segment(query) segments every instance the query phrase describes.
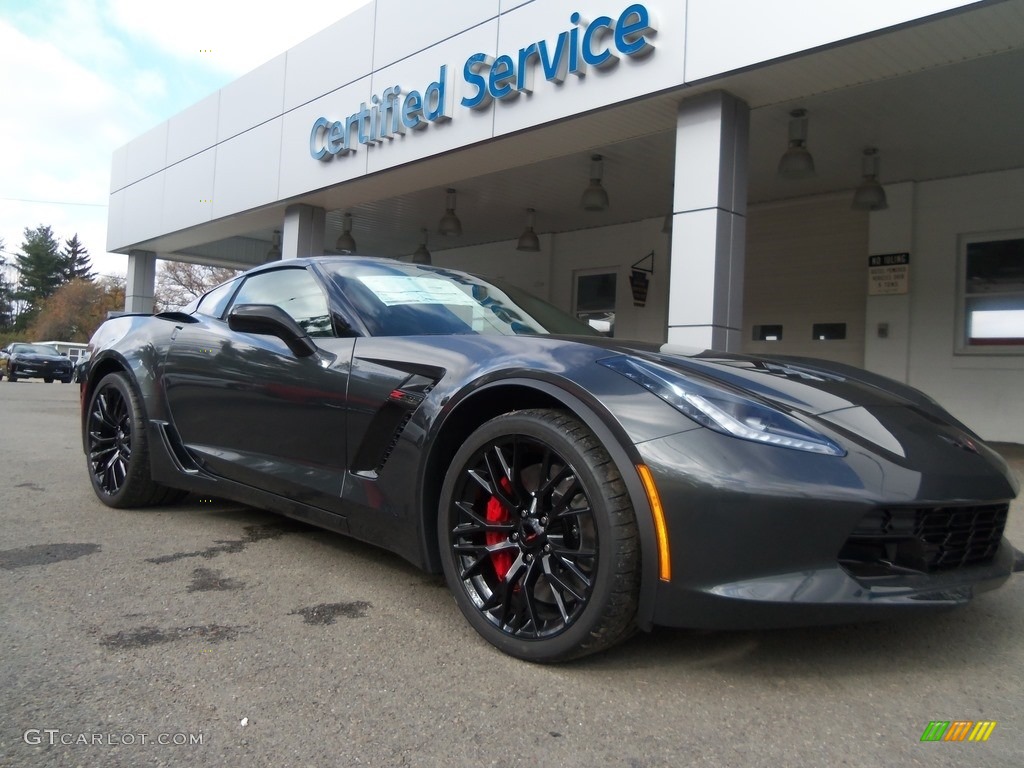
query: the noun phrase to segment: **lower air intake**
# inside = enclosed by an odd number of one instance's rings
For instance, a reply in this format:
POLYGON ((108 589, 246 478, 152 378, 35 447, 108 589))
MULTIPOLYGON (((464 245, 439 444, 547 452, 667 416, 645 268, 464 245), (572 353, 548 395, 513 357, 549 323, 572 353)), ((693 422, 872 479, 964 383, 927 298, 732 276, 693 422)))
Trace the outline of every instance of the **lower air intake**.
POLYGON ((840 564, 855 576, 874 577, 913 573, 933 573, 992 563, 1001 541, 1007 518, 1009 503, 998 504, 957 507, 891 507, 875 509, 865 515, 847 540, 839 554, 840 564))

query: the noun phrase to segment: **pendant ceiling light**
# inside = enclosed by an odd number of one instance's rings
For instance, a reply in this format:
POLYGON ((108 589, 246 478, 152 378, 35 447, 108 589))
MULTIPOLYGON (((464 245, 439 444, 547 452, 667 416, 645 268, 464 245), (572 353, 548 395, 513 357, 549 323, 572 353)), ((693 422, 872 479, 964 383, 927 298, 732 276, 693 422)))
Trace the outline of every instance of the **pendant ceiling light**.
POLYGON ((802 179, 809 178, 815 175, 815 167, 813 158, 807 148, 808 123, 807 110, 803 109, 795 109, 790 112, 789 129, 789 147, 780 159, 778 167, 778 175, 787 179, 802 179))
POLYGON ((428 230, 425 227, 422 231, 422 239, 418 248, 413 254, 412 259, 412 263, 417 264, 430 265, 432 261, 431 255, 427 247, 428 230))
POLYGON ((343 218, 342 233, 339 237, 336 244, 336 250, 345 253, 351 254, 356 252, 357 246, 355 241, 351 233, 352 225, 352 217, 350 213, 345 213, 343 218))
POLYGON ((862 181, 855 193, 851 207, 856 210, 878 211, 888 209, 886 192, 878 180, 880 159, 877 147, 866 147, 862 157, 862 181))
POLYGON ((280 230, 274 230, 273 234, 271 247, 266 254, 265 259, 268 262, 281 260, 282 256, 281 243, 281 234, 280 230))
POLYGON ((438 230, 441 235, 452 236, 462 236, 462 226, 460 221, 455 212, 456 204, 456 190, 452 188, 448 188, 446 192, 446 210, 439 223, 438 230))
POLYGON ((540 244, 539 239, 534 230, 535 220, 535 209, 531 208, 527 208, 527 220, 526 225, 517 243, 516 250, 527 252, 540 252, 540 244))
POLYGON ((609 197, 602 184, 603 168, 603 159, 601 155, 595 153, 591 158, 590 182, 583 194, 581 203, 584 210, 597 212, 606 210, 609 206, 609 197))

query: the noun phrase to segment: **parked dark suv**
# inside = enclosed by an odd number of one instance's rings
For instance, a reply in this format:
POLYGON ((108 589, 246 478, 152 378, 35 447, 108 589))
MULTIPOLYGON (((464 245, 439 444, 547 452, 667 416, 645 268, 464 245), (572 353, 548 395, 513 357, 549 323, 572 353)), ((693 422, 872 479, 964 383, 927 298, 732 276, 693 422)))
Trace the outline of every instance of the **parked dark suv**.
POLYGON ((48 383, 58 379, 65 383, 70 383, 72 379, 72 364, 69 358, 61 354, 53 347, 41 344, 12 343, 0 351, 0 380, 5 376, 12 382, 22 378, 41 378, 48 383))

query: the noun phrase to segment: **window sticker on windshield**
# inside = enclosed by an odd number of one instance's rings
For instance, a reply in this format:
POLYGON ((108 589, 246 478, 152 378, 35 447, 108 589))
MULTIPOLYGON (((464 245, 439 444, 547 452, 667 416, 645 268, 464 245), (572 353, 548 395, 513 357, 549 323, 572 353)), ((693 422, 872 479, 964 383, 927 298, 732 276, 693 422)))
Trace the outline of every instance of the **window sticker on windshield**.
POLYGON ((383 275, 385 276, 358 276, 359 280, 376 295, 379 300, 387 306, 414 304, 442 304, 447 305, 478 306, 478 302, 451 283, 440 279, 410 276, 383 275))

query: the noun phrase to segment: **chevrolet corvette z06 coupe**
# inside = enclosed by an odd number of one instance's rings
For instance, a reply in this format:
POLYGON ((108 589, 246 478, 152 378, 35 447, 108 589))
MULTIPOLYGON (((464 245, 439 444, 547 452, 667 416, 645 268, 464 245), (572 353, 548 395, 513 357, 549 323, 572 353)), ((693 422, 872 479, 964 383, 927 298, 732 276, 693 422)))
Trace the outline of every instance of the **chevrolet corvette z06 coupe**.
POLYGON ((657 625, 716 629, 789 626, 878 619, 960 605, 1008 580, 1020 556, 1002 535, 1018 485, 1001 457, 930 398, 912 388, 848 366, 808 359, 755 357, 609 339, 520 290, 457 271, 384 259, 326 256, 267 264, 221 285, 178 312, 110 319, 93 335, 82 393, 82 430, 88 476, 99 499, 116 508, 168 503, 187 491, 231 499, 289 516, 387 548, 428 571, 443 572, 462 614, 484 639, 515 657, 546 663, 606 649, 635 631, 657 625))

